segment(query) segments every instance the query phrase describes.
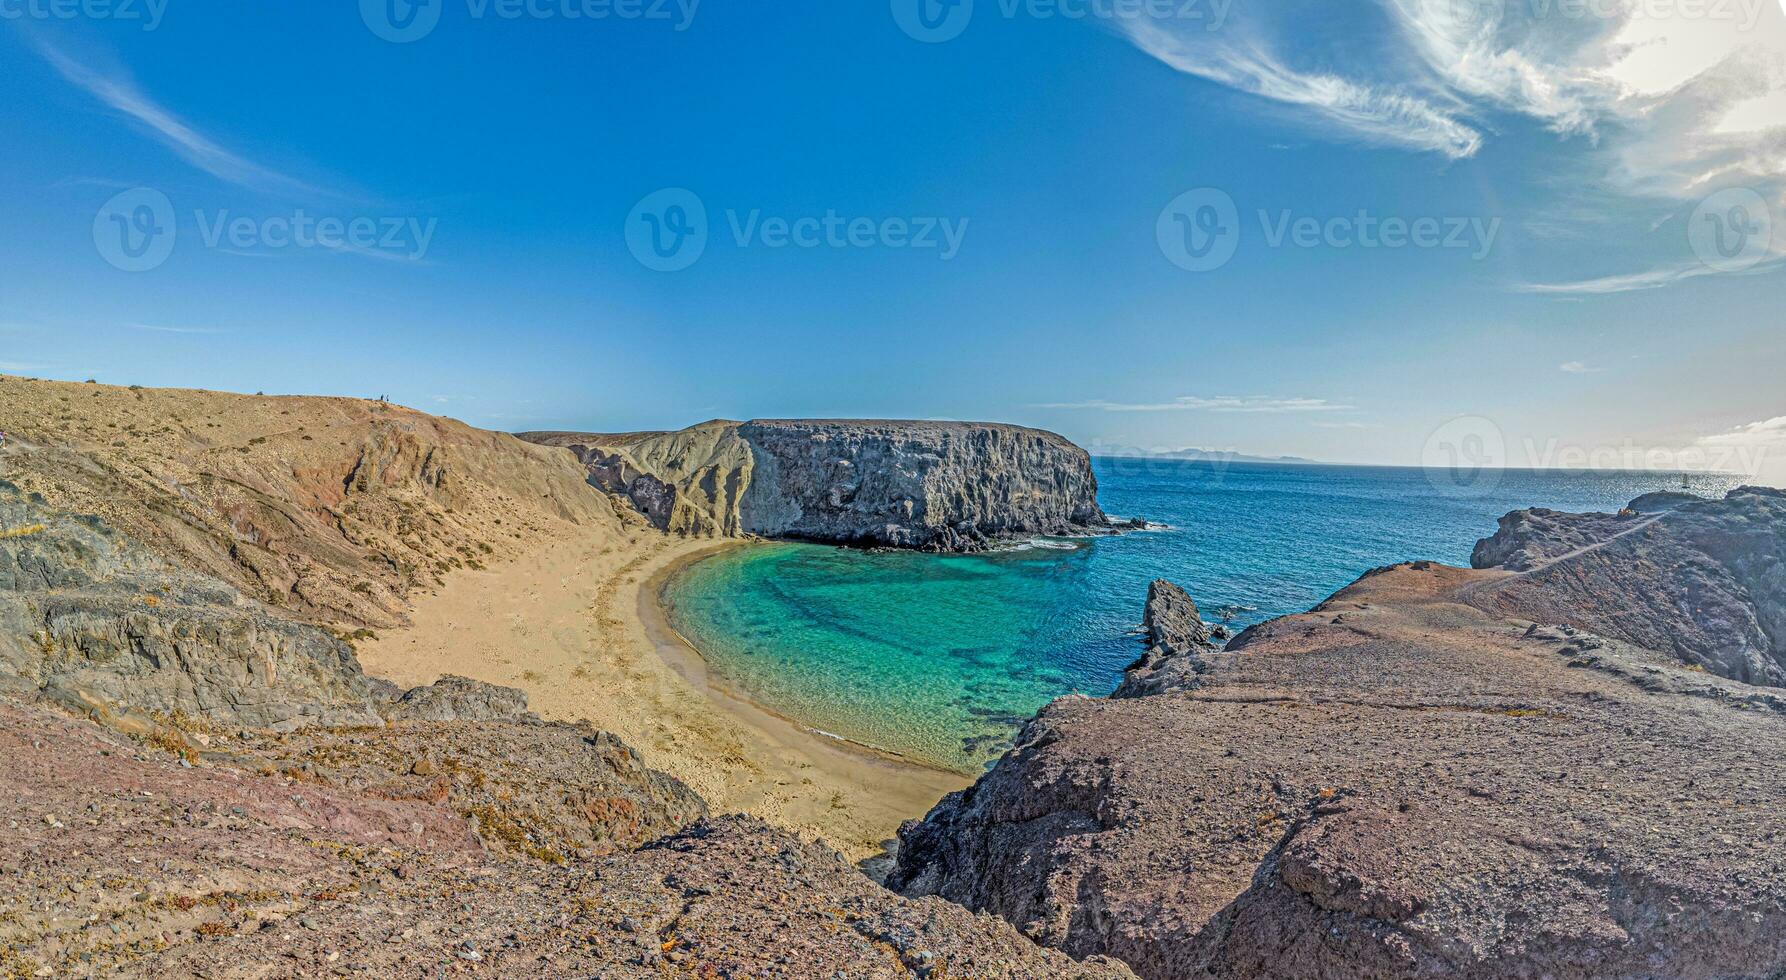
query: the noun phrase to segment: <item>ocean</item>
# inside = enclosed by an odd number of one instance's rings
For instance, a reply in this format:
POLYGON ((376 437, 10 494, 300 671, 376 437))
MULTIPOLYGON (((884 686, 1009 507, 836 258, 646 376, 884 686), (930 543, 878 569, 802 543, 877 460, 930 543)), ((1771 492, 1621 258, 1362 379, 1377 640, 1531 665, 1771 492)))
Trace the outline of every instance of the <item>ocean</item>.
POLYGON ((1111 516, 1143 518, 1161 528, 1090 539, 1043 539, 985 555, 940 556, 779 542, 732 549, 690 566, 665 588, 670 620, 728 685, 816 732, 869 745, 934 766, 975 775, 1007 749, 1017 728, 1049 700, 1067 694, 1107 695, 1142 649, 1136 635, 1149 581, 1165 577, 1187 588, 1209 622, 1227 621, 1235 631, 1272 617, 1307 610, 1373 567, 1419 558, 1467 566, 1472 547, 1509 510, 1538 506, 1570 511, 1615 510, 1643 492, 1683 489, 1718 497, 1741 481, 1718 474, 1509 471, 1458 486, 1420 469, 1109 459, 1094 460, 1102 505, 1111 516))

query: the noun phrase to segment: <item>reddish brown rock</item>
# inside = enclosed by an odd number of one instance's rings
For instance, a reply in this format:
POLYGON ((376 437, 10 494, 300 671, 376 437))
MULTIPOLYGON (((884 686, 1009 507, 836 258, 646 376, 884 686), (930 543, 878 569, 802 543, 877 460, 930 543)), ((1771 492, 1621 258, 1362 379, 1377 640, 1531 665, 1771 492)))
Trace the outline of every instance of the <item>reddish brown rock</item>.
POLYGON ((1252 629, 1223 652, 1199 653, 1195 684, 1146 697, 1059 700, 1023 731, 1017 748, 976 784, 905 829, 893 884, 909 894, 935 894, 1006 918, 1039 942, 1077 956, 1111 954, 1146 978, 1404 978, 1775 977, 1786 965, 1786 779, 1776 761, 1786 749, 1786 701, 1773 692, 1685 668, 1675 656, 1567 628, 1539 626, 1501 610, 1496 589, 1527 589, 1521 577, 1417 563, 1373 573, 1314 610, 1252 629))

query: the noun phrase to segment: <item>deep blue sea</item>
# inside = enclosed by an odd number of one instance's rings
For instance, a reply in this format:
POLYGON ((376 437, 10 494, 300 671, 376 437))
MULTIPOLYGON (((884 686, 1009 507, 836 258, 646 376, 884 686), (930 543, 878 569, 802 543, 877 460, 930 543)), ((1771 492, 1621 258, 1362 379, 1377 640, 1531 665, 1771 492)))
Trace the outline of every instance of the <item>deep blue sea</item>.
MULTIPOLYGON (((1036 541, 1027 547, 975 556, 939 556, 778 543, 734 549, 693 565, 666 588, 672 621, 728 684, 812 729, 965 773, 975 773, 1001 753, 1022 721, 1054 697, 1074 692, 1106 695, 1141 650, 1135 635, 1150 580, 1165 577, 1187 587, 1210 622, 1228 618, 1234 629, 1311 607, 1373 567, 1417 558, 1467 566, 1472 547, 1507 511, 1535 505, 1573 511, 1614 510, 1645 491, 1683 489, 1681 474, 1509 471, 1462 489, 1419 469, 1095 459, 1102 506, 1113 516, 1144 518, 1167 528, 1104 538, 1036 541)), ((1713 474, 1687 477, 1692 492, 1719 497, 1738 481, 1713 474)))

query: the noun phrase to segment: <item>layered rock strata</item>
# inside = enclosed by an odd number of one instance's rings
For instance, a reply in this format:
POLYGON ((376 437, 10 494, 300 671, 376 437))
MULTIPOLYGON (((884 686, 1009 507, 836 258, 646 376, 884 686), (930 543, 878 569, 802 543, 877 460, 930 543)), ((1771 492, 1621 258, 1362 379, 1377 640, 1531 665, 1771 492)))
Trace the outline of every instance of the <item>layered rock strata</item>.
POLYGON ((591 482, 628 501, 657 526, 675 533, 721 536, 760 536, 950 552, 977 551, 1001 540, 1034 535, 1069 535, 1109 531, 1110 523, 1097 504, 1097 486, 1087 453, 1053 433, 1007 425, 943 422, 851 421, 715 421, 677 432, 604 436, 567 433, 526 433, 521 438, 574 450, 589 470, 591 482))

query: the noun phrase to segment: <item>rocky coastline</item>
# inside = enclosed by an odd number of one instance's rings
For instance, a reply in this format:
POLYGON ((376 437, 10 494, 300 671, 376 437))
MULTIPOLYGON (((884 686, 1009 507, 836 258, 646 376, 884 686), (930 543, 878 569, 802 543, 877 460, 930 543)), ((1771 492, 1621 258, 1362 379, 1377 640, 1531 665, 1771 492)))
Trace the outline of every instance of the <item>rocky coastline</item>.
POLYGON ((1099 508, 1089 454, 1056 434, 1009 425, 946 422, 761 420, 741 423, 714 421, 677 432, 624 434, 522 433, 522 440, 571 449, 589 470, 591 483, 629 503, 661 529, 676 533, 723 537, 756 536, 871 547, 892 547, 938 552, 979 552, 1004 541, 1038 535, 1080 535, 1118 530, 1099 508))
POLYGON ((1040 944, 1078 956, 1111 955, 1148 980, 1190 977, 1773 977, 1786 963, 1786 843, 1775 815, 1786 789, 1772 758, 1786 746, 1786 690, 1735 681, 1765 659, 1758 644, 1786 587, 1781 577, 1786 510, 1777 491, 1738 490, 1722 501, 1679 502, 1646 516, 1513 514, 1477 554, 1525 569, 1460 570, 1422 562, 1377 570, 1308 613, 1259 625, 1218 652, 1181 618, 1184 600, 1159 583, 1150 602, 1150 648, 1114 698, 1057 700, 1025 728, 1015 749, 978 782, 904 829, 890 885, 908 896, 933 895, 1004 918, 1040 944), (1674 613, 1670 641, 1643 645, 1667 604, 1688 591, 1716 607, 1674 613))
MULTIPOLYGON (((1165 580, 1150 585, 1143 613, 1144 650, 1111 698, 1064 697, 1042 711, 987 774, 905 826, 884 888, 820 840, 743 815, 657 767, 606 724, 540 718, 525 691, 453 675, 399 688, 360 669, 358 616, 406 616, 392 585, 422 580, 403 557, 447 548, 467 564, 559 534, 590 533, 592 552, 673 532, 719 538, 798 528, 906 547, 976 548, 1007 535, 1106 524, 1078 454, 1031 430, 907 423, 755 423, 617 439, 595 472, 583 442, 580 468, 549 451, 374 409, 328 408, 356 465, 335 480, 282 482, 290 461, 269 454, 257 509, 216 513, 206 501, 244 499, 208 479, 210 498, 160 478, 96 515, 70 487, 126 487, 157 459, 119 460, 10 421, 0 390, 0 419, 26 439, 0 457, 12 476, 0 493, 0 976, 703 976, 1085 978, 1769 978, 1786 971, 1785 688, 1780 686, 1786 577, 1786 494, 1748 487, 1715 501, 1651 495, 1612 515, 1510 513, 1467 570, 1418 561, 1375 570, 1310 611, 1255 626, 1222 647, 1189 593, 1165 580), (1010 468, 991 497, 963 488, 971 461, 1010 468), (289 566, 308 603, 241 571, 289 566), (327 591, 330 578, 368 566, 366 591, 327 591), (888 484, 842 477, 869 460, 898 474, 888 484), (882 525, 888 503, 908 500, 912 520, 882 525)), ((268 437, 245 433, 239 446, 187 448, 212 475, 266 448, 268 437)), ((227 417, 314 409, 240 401, 227 417)))

